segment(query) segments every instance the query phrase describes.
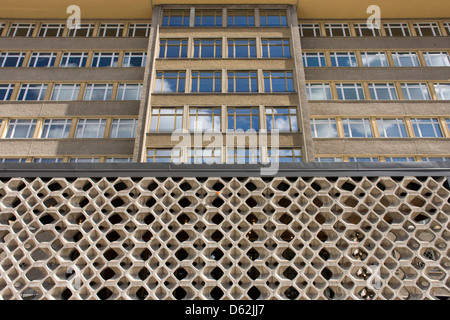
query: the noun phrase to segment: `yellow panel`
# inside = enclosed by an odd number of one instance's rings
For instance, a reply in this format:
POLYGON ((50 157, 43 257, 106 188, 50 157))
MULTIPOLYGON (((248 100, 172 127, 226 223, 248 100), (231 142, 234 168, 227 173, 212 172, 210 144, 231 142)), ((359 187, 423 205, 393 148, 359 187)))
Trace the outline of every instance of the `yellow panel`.
MULTIPOLYGON (((298 16, 303 19, 366 19, 370 15, 365 12, 369 6, 374 4, 379 5, 382 11, 382 18, 386 19, 413 18, 450 18, 450 0, 321 0, 283 0, 279 1, 269 0, 229 0, 225 1, 213 0, 134 0, 130 1, 118 0, 77 0, 76 4, 81 7, 82 19, 151 19, 152 5, 201 4, 284 4, 298 5, 298 16)), ((0 19, 65 19, 70 15, 66 13, 66 7, 76 3, 72 0, 0 0, 0 19)))

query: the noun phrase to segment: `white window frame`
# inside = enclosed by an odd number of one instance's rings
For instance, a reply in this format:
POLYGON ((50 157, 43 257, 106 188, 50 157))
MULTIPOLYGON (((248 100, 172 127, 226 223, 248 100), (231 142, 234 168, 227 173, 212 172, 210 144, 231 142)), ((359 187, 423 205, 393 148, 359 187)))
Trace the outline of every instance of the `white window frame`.
POLYGON ((315 160, 315 162, 323 163, 336 162, 343 162, 343 161, 342 157, 316 157, 315 160))
POLYGON ((370 59, 367 58, 370 56, 376 56, 381 63, 381 67, 389 67, 389 63, 388 61, 387 54, 384 52, 361 52, 362 66, 363 67, 380 67, 378 66, 372 66, 370 62, 370 59))
POLYGON ((150 120, 150 127, 149 132, 171 132, 177 130, 181 130, 183 127, 183 117, 184 111, 183 107, 152 107, 152 114, 150 120), (173 127, 166 130, 161 130, 160 126, 161 122, 168 118, 173 119, 173 127))
POLYGON ((432 137, 425 137, 428 138, 440 138, 444 137, 443 131, 441 128, 438 118, 413 118, 412 117, 411 122, 416 139, 417 138, 422 138, 423 136, 421 126, 421 124, 430 125, 433 129, 434 136, 432 137), (417 130, 418 136, 416 133, 417 130))
POLYGON ((298 163, 302 162, 302 157, 301 148, 282 148, 276 149, 268 148, 268 156, 269 162, 271 162, 278 163, 298 163), (279 162, 280 158, 283 159, 291 159, 291 161, 283 161, 279 162))
POLYGON ((310 100, 318 100, 316 101, 325 100, 331 100, 333 99, 331 89, 330 83, 306 83, 307 95, 307 99, 310 100), (323 92, 323 96, 327 99, 312 99, 313 93, 313 89, 321 89, 323 92))
POLYGON ((136 119, 113 119, 112 122, 109 137, 112 138, 119 138, 128 139, 135 138, 136 136, 138 120, 136 119), (122 127, 120 126, 131 127, 131 131, 130 129, 131 135, 129 136, 123 137, 119 137, 120 127, 122 127))
POLYGON ((363 35, 363 29, 371 30, 369 31, 372 32, 372 37, 380 37, 381 35, 380 29, 376 28, 368 28, 368 24, 366 23, 354 23, 354 27, 356 32, 356 35, 360 37, 367 37, 367 35, 363 35))
POLYGON ((222 129, 221 121, 222 119, 221 111, 221 107, 198 107, 189 107, 188 123, 189 131, 192 132, 202 132, 209 131, 220 132, 222 129), (201 127, 202 119, 211 117, 211 123, 212 127, 205 128, 201 127), (211 112, 207 113, 202 113, 201 109, 204 110, 209 108, 211 112), (195 119, 192 123, 192 121, 195 116, 195 119))
POLYGON ((100 161, 100 159, 99 158, 91 157, 79 157, 77 158, 70 158, 69 161, 71 163, 99 163, 100 161))
POLYGON ((42 67, 54 67, 56 59, 57 53, 53 52, 33 52, 30 58, 29 62, 28 67, 37 67, 38 60, 41 58, 47 58, 48 60, 48 62, 46 66, 39 66, 42 67))
POLYGON ((331 67, 358 67, 358 63, 357 58, 355 52, 330 52, 330 56, 331 62, 332 62, 331 67), (339 65, 339 58, 346 58, 349 60, 350 64, 349 66, 343 66, 339 65))
POLYGON ((44 119, 42 130, 41 135, 40 133, 40 138, 45 139, 64 139, 68 138, 72 121, 72 119, 44 119), (61 136, 56 137, 49 137, 49 133, 51 132, 51 127, 54 126, 61 126, 63 127, 61 136))
POLYGON ((435 156, 431 157, 421 157, 421 160, 426 162, 431 161, 450 161, 450 157, 444 157, 435 156))
POLYGON ((434 83, 434 86, 438 99, 439 100, 450 100, 450 83, 434 83), (447 91, 448 93, 448 99, 446 99, 446 96, 444 95, 444 91, 447 91))
POLYGON ((10 119, 8 125, 5 138, 8 139, 32 139, 34 135, 37 124, 37 120, 35 119, 10 119), (16 130, 19 126, 28 126, 27 130, 26 137, 22 138, 18 137, 14 137, 16 130))
POLYGON ((337 123, 335 118, 311 118, 310 121, 312 132, 313 138, 339 138, 339 133, 337 127, 337 123), (317 127, 319 125, 326 125, 328 128, 328 136, 318 136, 318 132, 317 127))
POLYGON ((423 54, 426 64, 427 67, 450 67, 450 57, 448 52, 444 51, 437 51, 435 52, 431 51, 429 52, 423 52, 423 54), (441 55, 442 61, 445 61, 445 63, 441 65, 433 65, 432 62, 433 61, 431 58, 432 55, 441 55))
POLYGON ((379 161, 378 157, 373 157, 367 156, 369 157, 362 156, 359 156, 355 157, 349 157, 349 162, 379 162, 379 161))
POLYGON ((63 162, 63 158, 55 158, 41 157, 39 158, 33 158, 33 163, 61 163, 63 162))
POLYGON ((418 54, 417 52, 392 52, 392 55, 395 67, 419 67, 421 66, 418 54), (404 59, 408 57, 411 62, 412 66, 407 65, 403 65, 402 60, 403 59, 404 59))
POLYGON ((42 84, 26 83, 21 85, 17 99, 17 101, 43 101, 47 90, 48 85, 46 84, 42 84), (36 100, 29 100, 25 99, 27 95, 29 90, 34 90, 39 90, 38 99, 36 100), (20 96, 23 89, 24 93, 22 99, 20 99, 20 96))
POLYGON ((123 32, 124 28, 124 24, 120 23, 102 23, 99 28, 98 37, 122 37, 123 32), (117 29, 115 31, 116 35, 114 36, 107 36, 107 33, 113 29, 117 29))
POLYGON ((339 35, 339 37, 351 37, 350 25, 347 23, 327 23, 325 24, 326 36, 333 37, 335 37, 335 35, 333 35, 333 30, 338 29, 342 32, 343 36, 339 35))
POLYGON ((106 119, 79 119, 77 125, 75 136, 75 138, 84 139, 95 139, 104 138, 106 126, 106 119), (96 132, 96 136, 92 137, 85 137, 85 131, 87 127, 88 126, 93 126, 93 127, 97 126, 96 132))
POLYGON ((398 100, 398 94, 394 83, 369 83, 368 86, 372 101, 373 100, 382 100, 378 98, 378 94, 377 90, 380 89, 384 89, 388 90, 389 94, 389 100, 398 100))
POLYGON ((34 30, 36 26, 34 23, 13 23, 10 28, 8 32, 8 37, 16 37, 16 36, 18 29, 28 29, 27 33, 25 37, 31 37, 34 30))
POLYGON ((352 124, 353 125, 362 125, 364 129, 364 137, 355 137, 358 138, 372 138, 373 136, 373 132, 371 124, 369 118, 343 118, 342 121, 344 129, 344 137, 347 138, 353 138, 352 124), (345 125, 347 125, 348 129, 349 136, 345 136, 345 125))
POLYGON ((308 63, 308 58, 315 58, 317 59, 319 63, 318 67, 323 67, 327 67, 325 56, 325 53, 323 52, 304 52, 302 55, 304 67, 316 67, 318 66, 309 66, 308 63))
POLYGON ((84 95, 83 100, 86 101, 107 101, 111 100, 112 92, 113 88, 113 84, 107 83, 108 84, 102 83, 87 83, 86 86, 84 95), (103 99, 99 100, 92 100, 94 90, 104 90, 103 99))
POLYGON ((402 118, 377 118, 376 120, 379 133, 381 138, 408 138, 408 132, 407 132, 405 120, 402 118), (400 137, 389 137, 386 130, 385 121, 394 122, 394 125, 396 125, 401 135, 400 137), (406 135, 402 137, 402 132, 401 127, 403 127, 406 135))
POLYGON ((356 101, 365 100, 365 96, 363 88, 362 83, 336 83, 337 98, 341 101, 356 101), (357 99, 346 99, 345 94, 345 89, 354 89, 356 93, 357 99), (342 99, 339 99, 339 92, 341 92, 342 99))
POLYGON ((218 164, 223 163, 222 158, 222 152, 221 148, 189 148, 187 154, 187 163, 190 164, 199 164, 204 163, 209 164, 216 163, 218 164))
MULTIPOLYGON (((5 97, 1 100, 0 101, 9 101, 11 100, 13 91, 15 87, 15 84, 0 84, 0 90, 5 90, 6 92, 5 97), (9 96, 9 99, 6 98, 9 96)), ((1 126, 1 122, 0 120, 0 124, 1 126)))
POLYGON ((0 163, 24 163, 26 162, 26 158, 0 158, 0 163))
POLYGON ((414 28, 418 36, 424 36, 422 32, 422 28, 427 28, 431 29, 433 36, 441 36, 441 32, 439 26, 436 22, 431 22, 427 23, 414 23, 414 28))
POLYGON ((51 97, 51 101, 74 101, 78 100, 80 89, 80 84, 79 84, 58 83, 53 85, 53 87, 51 97), (61 90, 71 90, 71 96, 70 100, 60 100, 61 90))
POLYGON ((47 37, 48 30, 57 29, 57 33, 56 36, 50 36, 53 37, 62 37, 64 31, 65 25, 66 24, 59 24, 47 23, 43 23, 42 25, 41 23, 40 29, 38 33, 38 37, 47 37))
POLYGON ((86 67, 87 62, 88 54, 87 52, 64 52, 61 59, 60 66, 61 67, 68 68, 75 67, 70 64, 69 61, 72 58, 80 58, 80 61, 77 67, 80 68, 80 67, 86 67), (63 60, 66 59, 65 63, 64 64, 63 60), (83 59, 84 61, 84 66, 83 65, 83 59))
POLYGON ((130 23, 128 29, 128 37, 136 37, 136 30, 141 29, 142 31, 142 29, 146 30, 144 37, 149 37, 149 35, 151 28, 151 23, 130 23))
POLYGON ((415 161, 414 157, 400 157, 396 156, 394 157, 385 157, 385 162, 415 162, 415 161))
POLYGON ((116 100, 123 101, 134 101, 141 100, 142 94, 142 90, 143 86, 144 85, 140 84, 120 83, 118 87, 116 100), (127 89, 133 90, 137 90, 136 93, 136 97, 133 99, 129 100, 125 100, 125 97, 127 93, 127 89))
POLYGON ((431 96, 427 83, 401 83, 401 86, 403 94, 405 100, 413 100, 411 97, 410 89, 415 89, 420 88, 422 93, 422 99, 418 99, 421 100, 431 100, 431 96), (427 95, 425 97, 424 90, 426 90, 427 95))
POLYGON ((3 58, 3 60, 0 66, 1 67, 5 67, 6 60, 9 58, 15 58, 17 57, 18 59, 15 67, 21 67, 24 61, 25 57, 25 53, 21 52, 1 52, 0 54, 0 58, 3 58))
MULTIPOLYGON (((86 29, 87 31, 85 36, 82 36, 83 37, 92 37, 95 26, 94 22, 89 24, 80 24, 78 28, 70 29, 67 35, 67 37, 77 37, 77 36, 78 31, 81 30, 86 29)), ((78 36, 78 37, 82 37, 80 36, 78 36)))
POLYGON ((393 29, 401 29, 401 34, 402 32, 403 37, 409 37, 411 36, 411 32, 407 23, 385 23, 384 26, 385 32, 386 30, 386 35, 389 36, 393 37, 392 32, 393 29), (407 32, 404 31, 407 30, 407 32))
POLYGON ((133 162, 133 158, 129 158, 115 157, 108 157, 105 162, 108 163, 131 163, 133 162))
POLYGON ((103 58, 111 59, 110 65, 108 66, 101 66, 102 67, 117 67, 118 65, 119 53, 115 52, 94 52, 94 54, 92 60, 91 67, 101 67, 99 66, 100 64, 100 60, 103 58), (95 60, 95 59, 97 59, 96 63, 95 60))
POLYGON ((146 52, 125 52, 124 55, 123 60, 122 67, 135 67, 130 65, 130 61, 132 57, 138 57, 142 58, 141 66, 139 67, 145 67, 146 64, 147 54, 146 52))

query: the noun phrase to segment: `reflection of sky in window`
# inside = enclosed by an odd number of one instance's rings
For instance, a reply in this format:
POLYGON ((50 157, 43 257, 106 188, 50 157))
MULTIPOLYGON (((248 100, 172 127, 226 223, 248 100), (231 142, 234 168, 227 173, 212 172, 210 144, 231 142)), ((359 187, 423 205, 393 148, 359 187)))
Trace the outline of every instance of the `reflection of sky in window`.
POLYGON ((399 123, 398 124, 396 120, 383 120, 382 123, 378 120, 378 125, 380 136, 381 137, 407 137, 407 133, 406 131, 405 124, 401 122, 399 123))
POLYGON ((435 84, 435 87, 437 95, 439 100, 450 100, 450 84, 435 84))
POLYGON ((347 67, 356 67, 357 65, 356 58, 354 54, 334 54, 336 55, 332 55, 332 66, 347 67))
POLYGON ((449 55, 445 53, 427 53, 425 54, 424 54, 427 66, 450 66, 450 62, 449 55))
POLYGON ((403 91, 405 99, 410 100, 429 100, 430 96, 428 90, 426 86, 416 85, 408 85, 407 87, 403 85, 403 91))
POLYGON ((303 57, 304 65, 308 67, 319 67, 324 66, 326 65, 325 60, 325 58, 323 54, 307 54, 307 53, 303 55, 303 57))
POLYGON ((19 67, 22 65, 24 58, 25 57, 17 55, 12 55, 10 54, 6 57, 0 57, 0 66, 5 67, 19 67))
POLYGON ((368 67, 384 67, 388 66, 386 55, 383 53, 368 53, 366 54, 362 54, 362 58, 363 66, 368 67))
POLYGON ((308 100, 330 100, 332 99, 330 86, 329 85, 325 86, 320 84, 318 85, 311 84, 309 85, 309 89, 307 92, 308 96, 308 100))
POLYGON ((412 121, 414 132, 416 137, 442 137, 442 134, 440 128, 439 123, 437 119, 413 119, 412 121))
MULTIPOLYGON (((0 101, 3 101, 10 100, 12 93, 13 86, 10 87, 9 85, 0 85, 0 101)), ((0 122, 1 124, 1 120, 0 122)))
POLYGON ((327 120, 314 119, 314 123, 311 124, 312 131, 315 132, 315 137, 322 138, 334 137, 338 137, 337 128, 335 121, 330 122, 327 120))
POLYGON ((377 100, 397 100, 398 98, 395 88, 393 85, 378 84, 372 84, 374 85, 369 85, 369 89, 372 99, 377 100))
POLYGON ((367 119, 360 119, 362 120, 353 119, 349 120, 345 119, 343 121, 343 125, 345 136, 346 137, 372 137, 372 134, 369 122, 367 119))

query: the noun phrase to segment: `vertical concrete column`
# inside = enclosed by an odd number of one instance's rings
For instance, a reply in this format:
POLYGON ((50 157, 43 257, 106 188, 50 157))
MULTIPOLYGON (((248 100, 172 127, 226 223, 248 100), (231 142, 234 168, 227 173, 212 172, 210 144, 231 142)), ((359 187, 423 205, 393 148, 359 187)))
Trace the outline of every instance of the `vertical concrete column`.
POLYGON ((195 25, 195 7, 191 7, 190 10, 190 16, 189 23, 189 27, 194 27, 195 25))
POLYGON ((228 88, 227 87, 227 69, 222 69, 221 72, 221 92, 223 93, 227 93, 228 88))
POLYGON ((154 78, 156 57, 157 55, 156 50, 159 37, 159 32, 162 16, 162 10, 161 6, 153 6, 152 27, 150 33, 147 54, 147 59, 144 76, 142 95, 140 103, 138 120, 137 131, 133 155, 133 162, 141 162, 145 161, 145 149, 146 135, 150 121, 149 117, 151 106, 151 89, 153 86, 152 79, 154 78))
POLYGON ((314 160, 313 140, 310 125, 310 120, 308 103, 307 98, 305 75, 302 58, 302 52, 299 28, 298 26, 297 7, 295 6, 288 6, 287 12, 289 16, 291 35, 291 41, 295 70, 294 72, 295 76, 295 86, 299 101, 299 105, 297 107, 302 135, 302 153, 303 159, 307 162, 313 162, 314 160))
POLYGON ((222 27, 226 27, 228 26, 227 23, 227 8, 223 8, 222 11, 222 27))

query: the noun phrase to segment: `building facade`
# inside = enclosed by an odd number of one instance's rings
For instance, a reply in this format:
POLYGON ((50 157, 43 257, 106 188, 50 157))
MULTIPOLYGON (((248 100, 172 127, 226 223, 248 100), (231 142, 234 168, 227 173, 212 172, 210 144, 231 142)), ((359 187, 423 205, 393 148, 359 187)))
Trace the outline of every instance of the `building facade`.
POLYGON ((0 182, 0 266, 7 277, 0 279, 0 298, 9 299, 393 299, 449 298, 449 188, 450 132, 450 30, 449 3, 436 0, 434 6, 417 1, 380 1, 381 21, 378 29, 368 28, 367 6, 359 1, 326 1, 319 7, 312 1, 201 1, 139 0, 130 5, 110 5, 103 1, 80 2, 81 25, 75 30, 67 26, 69 0, 42 12, 32 0, 19 4, 6 0, 0 6, 0 159, 3 163, 0 182), (261 163, 283 163, 277 177, 263 177, 253 167, 261 163), (367 284, 375 275, 383 280, 380 285, 367 284), (177 163, 189 164, 179 173, 177 163), (349 162, 328 166, 322 162, 349 162), (257 134, 254 141, 247 134, 251 131, 257 134), (85 166, 79 163, 110 163, 85 166))

